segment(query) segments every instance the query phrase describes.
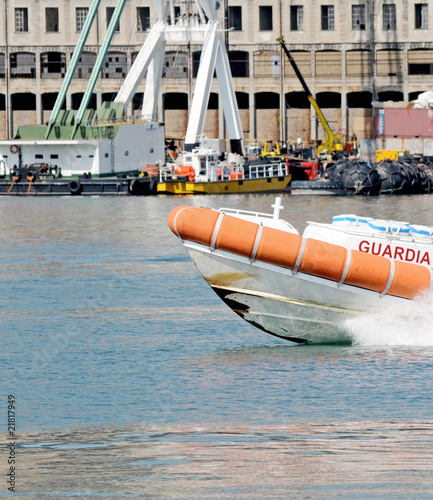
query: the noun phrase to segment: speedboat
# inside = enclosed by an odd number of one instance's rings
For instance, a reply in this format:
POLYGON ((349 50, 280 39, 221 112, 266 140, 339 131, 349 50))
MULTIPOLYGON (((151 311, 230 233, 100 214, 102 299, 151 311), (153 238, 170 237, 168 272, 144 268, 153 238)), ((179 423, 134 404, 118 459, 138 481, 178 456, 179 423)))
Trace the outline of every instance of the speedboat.
POLYGON ((276 197, 273 214, 268 214, 224 208, 218 210, 189 206, 181 206, 174 209, 169 216, 169 226, 174 234, 179 237, 197 268, 214 291, 235 313, 259 329, 294 344, 351 341, 350 334, 346 326, 350 320, 373 311, 392 311, 412 301, 421 301, 433 286, 431 263, 433 256, 433 229, 404 222, 380 220, 348 214, 335 216, 330 224, 309 223, 302 235, 289 223, 280 218, 281 198, 276 197))

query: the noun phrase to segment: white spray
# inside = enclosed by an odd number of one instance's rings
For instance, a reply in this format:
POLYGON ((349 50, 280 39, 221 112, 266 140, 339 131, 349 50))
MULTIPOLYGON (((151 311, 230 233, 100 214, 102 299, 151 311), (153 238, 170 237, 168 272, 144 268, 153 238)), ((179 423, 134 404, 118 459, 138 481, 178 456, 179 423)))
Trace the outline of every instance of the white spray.
POLYGON ((345 323, 345 327, 351 334, 353 343, 359 345, 428 346, 433 346, 433 294, 429 294, 419 301, 409 301, 399 304, 391 304, 385 308, 381 307, 380 310, 370 312, 349 320, 345 323))

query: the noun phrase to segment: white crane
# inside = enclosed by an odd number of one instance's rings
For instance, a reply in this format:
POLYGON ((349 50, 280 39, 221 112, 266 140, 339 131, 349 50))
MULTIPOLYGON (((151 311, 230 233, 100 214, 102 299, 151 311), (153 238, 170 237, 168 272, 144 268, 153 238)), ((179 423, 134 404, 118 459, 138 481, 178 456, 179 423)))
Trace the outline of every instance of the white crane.
POLYGON ((146 76, 146 83, 143 104, 143 113, 153 120, 156 116, 158 99, 160 91, 165 50, 167 42, 203 42, 203 47, 194 92, 189 114, 189 118, 185 141, 185 148, 188 152, 199 145, 202 135, 213 75, 216 72, 228 135, 230 139, 233 152, 242 153, 241 141, 243 137, 242 130, 226 47, 224 43, 222 28, 217 18, 219 3, 214 0, 189 0, 197 6, 197 16, 175 20, 174 0, 153 0, 158 21, 153 25, 124 82, 115 100, 117 102, 122 102, 127 106, 133 97, 142 79, 146 76))

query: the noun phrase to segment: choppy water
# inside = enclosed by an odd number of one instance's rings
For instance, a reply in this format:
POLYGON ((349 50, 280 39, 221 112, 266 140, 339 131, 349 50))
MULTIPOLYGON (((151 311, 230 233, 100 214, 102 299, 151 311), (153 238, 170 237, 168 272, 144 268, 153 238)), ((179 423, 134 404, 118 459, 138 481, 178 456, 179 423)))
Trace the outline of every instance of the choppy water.
MULTIPOLYGON (((15 395, 17 411, 16 498, 94 497, 99 498, 433 498, 433 371, 433 309, 428 303, 390 312, 387 317, 371 315, 350 325, 354 341, 346 345, 289 346, 243 322, 220 301, 197 272, 179 242, 169 231, 166 220, 171 209, 182 203, 214 207, 227 206, 269 212, 273 195, 245 195, 241 196, 119 198, 0 198, 0 361, 2 442, 7 443, 7 395, 15 395)), ((433 225, 433 196, 391 197, 368 198, 284 198, 282 216, 302 231, 306 220, 329 221, 336 213, 353 213, 433 225)), ((3 446, 0 461, 0 496, 6 495, 9 448, 3 446)))

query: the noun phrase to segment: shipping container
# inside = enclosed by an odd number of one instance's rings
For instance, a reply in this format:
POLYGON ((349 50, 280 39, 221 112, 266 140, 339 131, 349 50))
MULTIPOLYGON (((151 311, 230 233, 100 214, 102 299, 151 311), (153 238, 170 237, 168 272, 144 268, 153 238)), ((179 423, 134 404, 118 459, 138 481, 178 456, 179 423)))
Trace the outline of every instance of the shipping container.
POLYGON ((375 108, 375 132, 376 138, 433 138, 433 109, 396 108, 375 108))

